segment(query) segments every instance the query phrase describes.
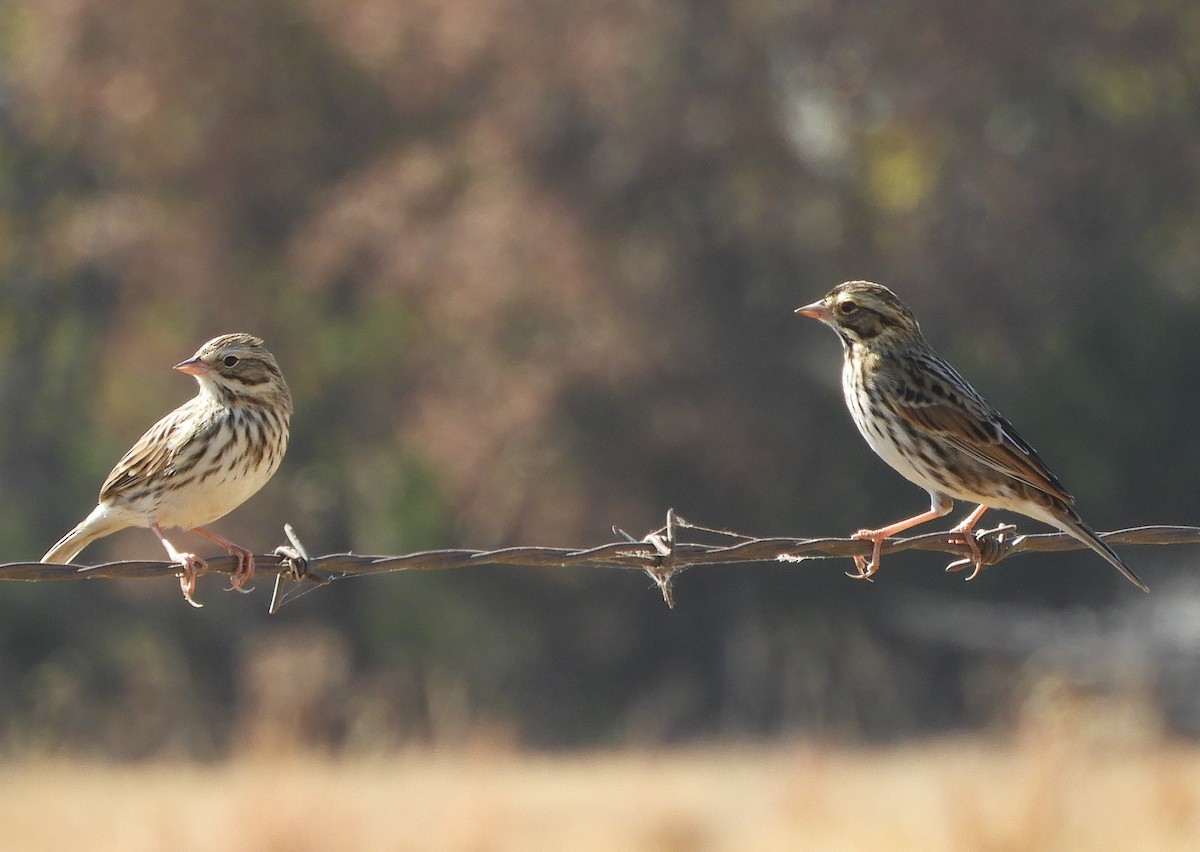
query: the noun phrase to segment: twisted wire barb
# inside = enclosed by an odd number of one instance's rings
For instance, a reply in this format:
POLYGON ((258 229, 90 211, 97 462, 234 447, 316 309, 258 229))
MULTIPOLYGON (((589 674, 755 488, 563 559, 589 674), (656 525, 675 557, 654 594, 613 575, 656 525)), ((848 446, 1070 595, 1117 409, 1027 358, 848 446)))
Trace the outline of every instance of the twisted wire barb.
MULTIPOLYGON (((324 585, 335 579, 410 570, 444 570, 489 564, 528 568, 612 568, 643 571, 652 578, 668 606, 673 607, 672 579, 687 568, 702 565, 766 562, 799 562, 809 559, 869 557, 872 543, 848 538, 759 538, 693 524, 669 510, 666 525, 638 539, 614 527, 620 541, 587 548, 511 547, 488 551, 473 549, 442 549, 398 555, 367 555, 343 553, 309 557, 289 524, 284 528, 291 544, 279 547, 271 554, 256 554, 257 573, 277 577, 270 612, 274 612, 288 599, 287 584, 324 585), (683 529, 719 539, 716 543, 680 540, 683 529)), ((178 565, 167 561, 119 561, 86 567, 35 562, 0 563, 0 580, 48 581, 105 578, 141 579, 177 576, 178 565)), ((1012 524, 974 533, 987 566, 1019 553, 1083 550, 1086 546, 1064 533, 1017 535, 1012 524)), ((1200 544, 1200 527, 1152 525, 1099 534, 1108 544, 1200 544)), ((948 553, 960 560, 971 555, 964 537, 943 531, 885 541, 882 553, 916 550, 948 553)), ((207 560, 208 573, 232 574, 238 564, 233 556, 215 556, 207 560)))

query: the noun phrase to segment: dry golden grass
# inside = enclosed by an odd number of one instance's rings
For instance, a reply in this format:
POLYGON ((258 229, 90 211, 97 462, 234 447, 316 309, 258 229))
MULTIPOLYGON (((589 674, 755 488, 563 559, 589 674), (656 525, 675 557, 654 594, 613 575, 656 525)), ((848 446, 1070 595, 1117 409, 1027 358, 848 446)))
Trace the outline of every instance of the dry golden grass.
POLYGON ((824 850, 1172 850, 1197 847, 1200 836, 1200 747, 1159 743, 1101 744, 1051 728, 1004 745, 973 737, 884 749, 848 749, 805 744, 541 755, 485 747, 454 752, 418 751, 372 760, 242 759, 219 765, 159 764, 118 766, 47 760, 10 763, 3 767, 4 792, 0 799, 0 848, 27 850, 194 850, 198 852, 292 852, 350 850, 497 850, 824 850))

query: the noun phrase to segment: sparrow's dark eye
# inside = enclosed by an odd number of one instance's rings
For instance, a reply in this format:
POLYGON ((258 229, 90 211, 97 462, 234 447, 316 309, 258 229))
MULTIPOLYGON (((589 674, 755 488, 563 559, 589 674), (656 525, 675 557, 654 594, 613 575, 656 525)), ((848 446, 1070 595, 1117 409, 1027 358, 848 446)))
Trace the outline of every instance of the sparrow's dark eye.
POLYGON ((231 368, 236 365, 239 361, 238 357, 234 355, 227 355, 222 359, 222 363, 227 367, 231 368))
POLYGON ((843 315, 849 315, 857 311, 859 306, 853 301, 847 300, 840 303, 838 307, 839 312, 843 315))

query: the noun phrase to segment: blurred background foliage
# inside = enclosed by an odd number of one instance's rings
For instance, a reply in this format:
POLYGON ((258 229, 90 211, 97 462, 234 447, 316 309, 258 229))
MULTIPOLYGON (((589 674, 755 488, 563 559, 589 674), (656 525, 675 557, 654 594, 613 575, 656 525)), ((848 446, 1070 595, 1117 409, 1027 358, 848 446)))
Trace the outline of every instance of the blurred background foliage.
MULTIPOLYGON (((883 280, 910 302, 930 338, 1039 448, 1096 527, 1197 522, 1200 400, 1200 7, 1188 2, 866 2, 455 0, 14 0, 0 8, 0 547, 5 562, 33 559, 89 510, 106 471, 145 427, 194 391, 171 367, 213 334, 244 329, 266 337, 297 399, 291 449, 275 481, 217 528, 258 551, 270 551, 290 520, 312 552, 402 552, 440 546, 589 545, 659 525, 668 505, 694 520, 763 535, 841 535, 924 508, 926 498, 869 454, 841 406, 838 341, 790 312, 848 277, 883 280)), ((972 642, 972 619, 956 635, 911 629, 960 603, 1073 611, 1133 596, 1117 574, 1089 555, 1024 557, 964 587, 929 556, 896 556, 874 586, 849 582, 836 563, 691 571, 668 612, 642 577, 487 569, 339 582, 266 617, 266 595, 222 595, 216 577, 201 582, 204 610, 191 611, 171 583, 6 584, 0 591, 0 728, 5 748, 212 757, 239 748, 379 749, 490 736, 533 745, 639 742, 803 732, 856 739, 1002 724, 1036 648, 972 642)), ((1128 550, 1129 561, 1159 590, 1197 555, 1178 548, 1128 550)), ((162 555, 152 535, 130 530, 90 548, 86 561, 162 555)), ((1159 689, 1149 657, 1139 686, 1159 689)))

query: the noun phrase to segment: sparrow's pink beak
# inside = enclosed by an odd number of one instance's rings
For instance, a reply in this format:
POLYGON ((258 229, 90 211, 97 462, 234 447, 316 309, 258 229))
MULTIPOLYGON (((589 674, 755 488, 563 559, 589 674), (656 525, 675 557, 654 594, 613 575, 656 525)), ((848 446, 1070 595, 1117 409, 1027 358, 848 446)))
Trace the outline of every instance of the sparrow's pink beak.
POLYGON ((820 302, 816 302, 796 309, 794 313, 822 321, 827 321, 830 316, 828 309, 820 302))
POLYGON ((212 368, 198 358, 194 357, 174 366, 174 369, 193 376, 200 376, 212 372, 212 368))

